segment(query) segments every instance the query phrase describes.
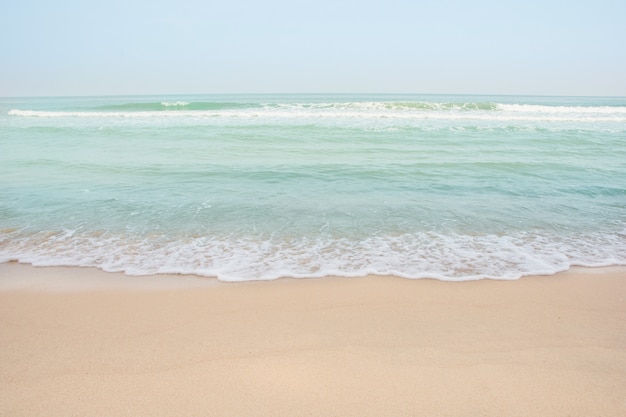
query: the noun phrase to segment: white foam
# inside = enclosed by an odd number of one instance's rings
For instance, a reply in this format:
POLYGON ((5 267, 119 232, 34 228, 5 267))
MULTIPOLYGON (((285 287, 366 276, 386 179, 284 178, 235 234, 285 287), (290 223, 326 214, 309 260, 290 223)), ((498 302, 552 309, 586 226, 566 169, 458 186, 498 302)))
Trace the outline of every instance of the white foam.
MULTIPOLYGON (((172 119, 192 121, 219 119, 253 122, 279 120, 283 123, 287 121, 319 121, 346 120, 421 121, 426 120, 459 121, 534 122, 578 122, 583 123, 606 122, 626 123, 626 107, 575 107, 510 104, 497 104, 493 109, 466 109, 470 104, 430 103, 427 110, 424 106, 412 106, 400 103, 368 102, 356 103, 327 103, 267 105, 260 108, 203 110, 183 110, 175 112, 151 111, 46 111, 13 109, 7 113, 12 116, 37 118, 128 119, 172 119)), ((189 104, 185 102, 162 102, 165 107, 180 107, 189 104)))
POLYGON ((535 113, 548 114, 546 113, 557 114, 581 114, 626 115, 626 106, 550 106, 526 104, 498 104, 496 108, 502 111, 512 112, 535 113))
POLYGON ((175 102, 161 102, 160 104, 165 107, 180 107, 189 105, 189 103, 187 102, 181 101, 177 101, 175 102))
POLYGON ((593 131, 626 132, 626 113, 605 113, 601 112, 581 113, 560 111, 552 112, 538 111, 536 107, 531 107, 532 111, 510 110, 434 110, 385 108, 384 103, 359 103, 353 108, 347 103, 336 106, 320 104, 310 105, 274 105, 262 107, 192 110, 187 107, 169 107, 153 111, 49 111, 12 109, 9 113, 9 122, 20 127, 34 126, 84 128, 125 128, 143 125, 156 127, 213 126, 306 126, 339 127, 351 129, 380 130, 403 128, 433 131, 464 128, 517 130, 521 129, 555 131, 593 131))
POLYGON ((130 275, 173 274, 191 274, 215 277, 224 281, 269 280, 281 277, 308 278, 330 276, 393 275, 406 278, 432 278, 454 281, 473 280, 485 278, 500 279, 516 279, 522 276, 552 274, 576 266, 595 266, 626 265, 626 242, 618 235, 592 234, 568 237, 522 233, 508 236, 423 233, 373 237, 358 241, 347 239, 303 239, 295 240, 197 237, 174 240, 165 236, 131 237, 108 233, 90 234, 73 231, 26 234, 14 231, 6 233, 0 241, 0 263, 14 260, 39 266, 77 266, 96 267, 109 272, 123 272, 130 275))

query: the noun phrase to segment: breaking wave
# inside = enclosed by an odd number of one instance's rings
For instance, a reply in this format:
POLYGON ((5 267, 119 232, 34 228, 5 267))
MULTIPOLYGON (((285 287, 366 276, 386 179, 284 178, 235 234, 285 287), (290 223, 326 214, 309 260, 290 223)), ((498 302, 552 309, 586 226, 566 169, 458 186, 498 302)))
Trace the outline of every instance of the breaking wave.
POLYGON ((190 237, 172 240, 171 236, 121 236, 106 232, 89 233, 67 230, 60 232, 44 232, 25 234, 18 231, 8 232, 0 236, 0 262, 17 261, 40 266, 73 266, 96 267, 109 272, 123 272, 129 275, 172 274, 191 274, 214 277, 224 281, 269 280, 283 277, 306 278, 332 276, 392 275, 405 278, 433 278, 450 281, 460 281, 482 279, 515 279, 528 275, 547 275, 566 270, 572 266, 590 266, 626 265, 626 242, 620 235, 590 234, 575 236, 553 236, 546 234, 518 233, 511 235, 449 235, 431 232, 393 236, 377 236, 355 241, 347 238, 335 239, 273 239, 190 237))

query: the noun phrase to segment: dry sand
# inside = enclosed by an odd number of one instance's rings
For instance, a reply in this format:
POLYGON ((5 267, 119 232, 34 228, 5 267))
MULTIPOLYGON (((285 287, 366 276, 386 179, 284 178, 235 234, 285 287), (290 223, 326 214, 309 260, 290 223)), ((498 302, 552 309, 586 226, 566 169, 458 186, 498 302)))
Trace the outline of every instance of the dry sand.
POLYGON ((514 282, 484 281, 456 283, 376 277, 350 279, 288 280, 227 284, 205 279, 174 277, 135 278, 78 268, 37 268, 14 264, 0 264, 0 416, 490 416, 626 416, 626 269, 579 269, 549 277, 528 277, 514 282), (158 291, 145 290, 152 283, 158 291))

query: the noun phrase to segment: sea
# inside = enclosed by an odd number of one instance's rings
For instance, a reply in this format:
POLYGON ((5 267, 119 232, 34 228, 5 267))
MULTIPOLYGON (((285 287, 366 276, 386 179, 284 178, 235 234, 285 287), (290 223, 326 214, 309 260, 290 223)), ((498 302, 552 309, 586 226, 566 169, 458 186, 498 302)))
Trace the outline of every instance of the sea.
POLYGON ((454 281, 483 279, 516 279, 526 275, 551 274, 576 266, 598 267, 626 264, 626 97, 562 97, 377 94, 206 95, 0 98, 0 262, 18 262, 41 266, 85 266, 132 275, 193 274, 228 281, 269 280, 282 277, 311 278, 339 276, 391 275, 410 279, 427 278, 454 281))

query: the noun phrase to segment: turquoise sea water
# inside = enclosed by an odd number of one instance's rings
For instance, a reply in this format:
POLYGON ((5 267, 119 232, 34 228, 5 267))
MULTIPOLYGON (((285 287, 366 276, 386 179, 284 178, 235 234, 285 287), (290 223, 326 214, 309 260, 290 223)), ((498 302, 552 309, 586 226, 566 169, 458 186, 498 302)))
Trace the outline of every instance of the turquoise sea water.
POLYGON ((524 275, 553 273, 574 266, 626 265, 626 98, 376 95, 197 95, 57 98, 0 98, 0 262, 15 260, 36 265, 81 265, 130 274, 193 273, 231 281, 284 277, 356 276, 368 274, 390 274, 410 278, 431 277, 448 280, 490 278, 513 279, 524 275))

